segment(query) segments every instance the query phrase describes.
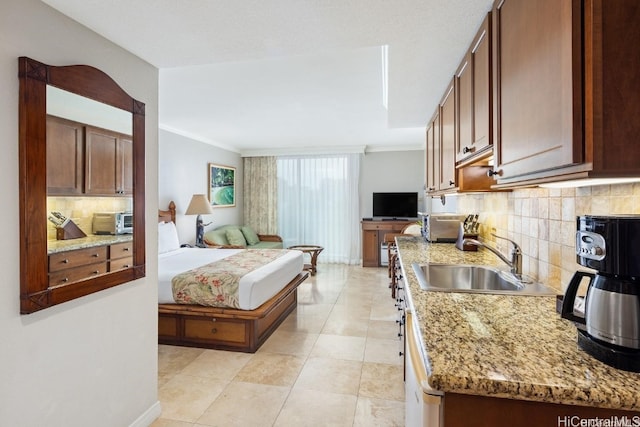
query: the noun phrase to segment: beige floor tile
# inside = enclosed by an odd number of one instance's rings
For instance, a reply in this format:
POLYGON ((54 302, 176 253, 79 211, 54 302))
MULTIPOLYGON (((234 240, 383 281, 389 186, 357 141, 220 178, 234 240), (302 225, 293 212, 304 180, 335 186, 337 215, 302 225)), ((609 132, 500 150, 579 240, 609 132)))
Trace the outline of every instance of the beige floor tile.
POLYGON ((344 394, 357 395, 358 393, 362 366, 362 362, 356 361, 334 359, 322 358, 309 358, 305 364, 294 386, 292 393, 296 393, 299 390, 313 390, 344 394))
POLYGON ((333 304, 322 304, 318 303, 308 304, 301 303, 299 302, 297 307, 292 314, 298 317, 312 316, 315 317, 323 317, 327 318, 331 312, 334 306, 333 304))
POLYGON ((393 339, 399 339, 398 334, 400 330, 398 323, 394 321, 385 321, 371 320, 369 323, 369 327, 367 331, 367 338, 393 339))
POLYGON ((371 314, 371 310, 370 305, 367 305, 366 302, 361 301, 359 305, 349 305, 351 304, 336 305, 331 312, 329 317, 337 318, 341 318, 345 320, 356 319, 362 319, 369 320, 371 314))
POLYGON ((387 364, 364 362, 363 367, 360 385, 359 396, 389 400, 404 401, 404 396, 403 365, 391 365, 387 364))
POLYGON ((199 425, 229 427, 234 426, 243 427, 260 427, 273 425, 290 391, 290 387, 280 387, 276 386, 241 382, 231 382, 213 403, 197 421, 199 425))
POLYGON ((292 386, 296 380, 307 358, 299 356, 259 352, 251 359, 237 375, 234 381, 238 381, 279 386, 292 386))
POLYGON ((342 284, 338 287, 334 286, 329 287, 320 285, 314 282, 306 286, 299 287, 298 292, 298 300, 299 304, 334 304, 340 295, 342 290, 342 284))
POLYGON ((318 334, 322 331, 327 319, 327 315, 312 316, 310 315, 305 316, 292 313, 292 314, 288 316, 278 328, 279 331, 304 332, 314 334, 318 334))
POLYGON ((150 427, 193 427, 194 425, 190 422, 172 420, 161 418, 159 418, 150 425, 150 427))
POLYGON ((377 303, 371 307, 370 316, 370 320, 387 321, 395 321, 398 316, 398 311, 390 298, 390 304, 385 304, 377 303))
POLYGON ((365 337, 357 337, 333 335, 320 334, 310 355, 312 357, 321 357, 348 360, 362 361, 364 357, 365 337))
POLYGON ((392 364, 403 364, 403 359, 400 355, 400 342, 397 338, 392 340, 390 339, 367 338, 366 342, 364 360, 366 362, 370 362, 392 364))
POLYGON ((353 423, 357 399, 356 396, 309 390, 300 390, 291 393, 284 405, 282 410, 275 422, 274 426, 279 427, 320 427, 333 426, 338 427, 342 426, 347 427, 351 427, 353 423))
POLYGON ((327 320, 322 331, 323 334, 332 335, 337 335, 361 337, 366 337, 369 325, 369 321, 366 319, 358 318, 348 319, 341 315, 337 316, 331 315, 327 320))
POLYGON ((177 373, 178 373, 197 358, 204 350, 199 348, 183 347, 179 346, 159 345, 158 348, 158 368, 159 374, 172 376, 177 373))
POLYGON ((359 397, 357 403, 355 417, 353 427, 369 427, 373 426, 380 427, 403 427, 405 424, 405 407, 403 402, 389 400, 375 399, 363 397, 359 397))
POLYGON ((286 331, 278 329, 268 339, 261 347, 258 351, 258 353, 266 352, 268 353, 289 354, 294 355, 305 356, 310 353, 317 339, 318 334, 299 332, 286 331))
POLYGON ((204 412, 218 396, 229 382, 214 379, 178 374, 173 378, 159 390, 159 397, 162 409, 161 418, 182 421, 195 422, 204 412))
POLYGON ((209 378, 231 381, 235 376, 239 372, 253 356, 252 354, 207 349, 202 353, 192 362, 183 369, 181 373, 186 375, 199 376, 209 378))

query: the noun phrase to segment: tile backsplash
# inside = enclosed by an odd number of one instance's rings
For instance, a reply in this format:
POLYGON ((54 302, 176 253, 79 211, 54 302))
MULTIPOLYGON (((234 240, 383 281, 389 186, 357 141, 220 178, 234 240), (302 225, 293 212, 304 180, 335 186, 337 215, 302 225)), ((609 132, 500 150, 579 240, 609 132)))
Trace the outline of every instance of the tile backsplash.
POLYGON ((582 268, 575 261, 575 244, 576 216, 585 214, 602 215, 629 214, 640 214, 640 183, 613 185, 558 189, 536 188, 515 190, 511 192, 460 195, 457 199, 457 211, 461 213, 478 213, 481 226, 480 233, 482 238, 493 243, 506 254, 510 250, 508 242, 493 238, 492 233, 514 240, 521 246, 523 253, 523 272, 559 290, 563 291, 576 270, 582 268))
MULTIPOLYGON (((66 217, 71 219, 87 235, 92 234, 92 220, 94 212, 111 212, 132 211, 132 197, 47 197, 47 216, 53 211, 59 212, 66 217)), ((55 227, 51 222, 47 220, 47 236, 49 240, 56 240, 56 231, 55 227)))

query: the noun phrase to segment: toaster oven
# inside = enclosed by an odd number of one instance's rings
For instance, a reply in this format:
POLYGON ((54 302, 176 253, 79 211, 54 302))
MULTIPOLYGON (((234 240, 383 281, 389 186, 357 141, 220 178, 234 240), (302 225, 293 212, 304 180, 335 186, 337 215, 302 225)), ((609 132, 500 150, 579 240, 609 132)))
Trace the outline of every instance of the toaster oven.
POLYGON ((93 214, 93 220, 92 224, 93 234, 100 235, 108 235, 133 234, 133 214, 129 212, 98 212, 93 214))
POLYGON ((439 214, 424 214, 422 232, 424 238, 431 242, 455 242, 458 236, 460 224, 465 218, 465 215, 446 213, 441 213, 439 214))

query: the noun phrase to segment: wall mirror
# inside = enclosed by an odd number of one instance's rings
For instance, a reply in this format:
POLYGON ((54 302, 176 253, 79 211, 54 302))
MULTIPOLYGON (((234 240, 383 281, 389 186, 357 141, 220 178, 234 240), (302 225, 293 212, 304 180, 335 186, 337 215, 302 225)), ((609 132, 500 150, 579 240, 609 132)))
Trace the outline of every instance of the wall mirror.
POLYGON ((20 96, 19 100, 20 258, 20 309, 22 314, 27 314, 143 277, 145 273, 144 188, 145 105, 130 96, 106 74, 87 65, 51 66, 22 56, 19 60, 20 96), (127 223, 126 232, 94 232, 90 223, 81 227, 73 221, 70 213, 63 215, 50 207, 52 196, 68 198, 71 205, 99 203, 123 207, 119 224, 127 223))

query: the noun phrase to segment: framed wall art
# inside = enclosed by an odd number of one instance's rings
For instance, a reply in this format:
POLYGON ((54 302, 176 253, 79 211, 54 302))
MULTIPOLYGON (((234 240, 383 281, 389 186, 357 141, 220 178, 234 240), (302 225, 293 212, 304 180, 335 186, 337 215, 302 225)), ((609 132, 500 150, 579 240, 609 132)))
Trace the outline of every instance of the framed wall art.
POLYGON ((236 168, 209 163, 208 183, 209 189, 209 199, 212 207, 232 207, 236 205, 235 198, 235 176, 236 168))

